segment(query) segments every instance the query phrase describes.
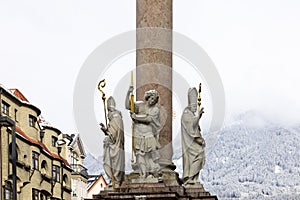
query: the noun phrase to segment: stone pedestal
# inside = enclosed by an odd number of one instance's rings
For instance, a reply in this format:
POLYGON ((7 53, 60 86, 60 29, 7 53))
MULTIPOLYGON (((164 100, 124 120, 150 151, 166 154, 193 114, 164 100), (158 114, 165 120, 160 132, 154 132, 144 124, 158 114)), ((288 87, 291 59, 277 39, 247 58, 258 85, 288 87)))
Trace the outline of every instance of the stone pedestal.
POLYGON ((141 199, 146 200, 150 199, 153 200, 159 200, 163 199, 170 200, 200 200, 198 199, 207 200, 215 200, 218 198, 215 196, 211 196, 209 192, 206 192, 202 187, 196 188, 185 188, 181 186, 168 186, 164 183, 144 183, 142 184, 133 184, 126 186, 121 186, 120 188, 112 190, 106 190, 97 195, 94 195, 93 199, 102 200, 124 199, 133 200, 141 199))
POLYGON ((94 195, 93 199, 102 200, 122 199, 133 200, 149 200, 147 199, 156 200, 163 200, 161 199, 170 200, 206 200, 214 200, 218 197, 210 195, 210 193, 204 190, 201 184, 189 188, 185 188, 180 185, 180 181, 176 172, 163 172, 163 179, 161 182, 149 183, 135 183, 139 176, 135 173, 130 174, 126 176, 125 180, 119 188, 111 189, 102 191, 99 195, 94 195))
POLYGON ((172 0, 136 0, 137 11, 136 17, 137 37, 136 68, 136 80, 137 100, 143 100, 145 91, 150 90, 157 90, 160 96, 158 104, 160 106, 162 131, 161 129, 159 140, 161 146, 160 155, 161 156, 160 163, 162 167, 162 177, 158 178, 150 177, 146 179, 140 179, 138 173, 133 173, 125 175, 125 179, 121 186, 117 188, 107 189, 92 197, 96 200, 128 199, 129 200, 145 200, 149 199, 154 200, 197 200, 201 199, 208 200, 217 199, 217 197, 204 190, 203 186, 200 184, 187 188, 183 187, 177 173, 173 171, 176 168, 172 161, 173 152, 172 145, 172 23, 172 0), (160 28, 159 31, 151 31, 150 28, 160 28))

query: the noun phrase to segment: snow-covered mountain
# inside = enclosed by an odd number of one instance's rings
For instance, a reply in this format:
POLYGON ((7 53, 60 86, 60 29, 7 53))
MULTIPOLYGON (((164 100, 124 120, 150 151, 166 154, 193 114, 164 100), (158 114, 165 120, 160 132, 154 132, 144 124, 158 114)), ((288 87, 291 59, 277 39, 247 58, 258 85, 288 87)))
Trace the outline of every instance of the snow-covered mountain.
POLYGON ((103 158, 104 157, 100 156, 97 158, 95 158, 92 154, 88 152, 85 159, 83 164, 88 170, 88 174, 91 175, 95 175, 104 174, 103 165, 103 158))
POLYGON ((223 129, 217 142, 210 152, 208 152, 205 166, 201 173, 201 179, 205 186, 212 194, 217 194, 220 199, 238 198, 241 199, 300 199, 300 126, 292 127, 286 127, 278 126, 267 121, 257 114, 250 112, 242 115, 238 117, 237 121, 223 129))
MULTIPOLYGON (((201 172, 200 179, 206 189, 211 193, 217 195, 219 199, 300 199, 300 126, 286 127, 273 124, 254 112, 247 112, 237 117, 233 123, 224 127, 222 131, 218 134, 218 140, 209 149, 206 154, 206 163, 204 168, 201 172)), ((92 155, 88 154, 85 162, 90 174, 103 173, 102 164, 102 158, 94 159, 92 155)), ((181 151, 175 148, 174 153, 174 162, 180 175, 182 172, 182 164, 181 151)), ((210 133, 203 133, 204 137, 208 137, 210 133)))

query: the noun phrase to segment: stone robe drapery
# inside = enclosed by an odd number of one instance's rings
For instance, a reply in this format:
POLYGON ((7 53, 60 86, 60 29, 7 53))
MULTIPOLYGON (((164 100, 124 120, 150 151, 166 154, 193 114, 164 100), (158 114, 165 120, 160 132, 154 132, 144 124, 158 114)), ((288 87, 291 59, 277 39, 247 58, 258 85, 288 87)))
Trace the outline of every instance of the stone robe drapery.
POLYGON ((191 112, 189 108, 185 108, 181 120, 181 129, 183 161, 183 174, 182 178, 184 182, 188 180, 189 179, 191 179, 197 175, 199 175, 200 170, 203 168, 205 162, 205 158, 204 147, 202 146, 204 142, 204 140, 201 135, 199 125, 195 126, 193 124, 199 119, 193 114, 195 113, 191 112))
POLYGON ((118 183, 122 182, 122 179, 124 175, 125 168, 125 164, 124 141, 124 133, 123 122, 121 114, 119 111, 114 111, 110 113, 109 114, 109 118, 110 120, 108 128, 108 135, 104 140, 104 150, 103 163, 105 171, 109 178, 113 179, 114 178, 115 183, 118 183))
POLYGON ((159 159, 159 154, 158 150, 159 146, 158 139, 159 135, 160 121, 159 114, 160 116, 159 107, 155 106, 150 108, 146 112, 145 117, 149 117, 151 119, 149 123, 139 122, 137 121, 134 125, 134 130, 135 144, 134 146, 136 155, 137 154, 143 155, 146 153, 151 153, 153 161, 154 160, 155 161, 159 159))

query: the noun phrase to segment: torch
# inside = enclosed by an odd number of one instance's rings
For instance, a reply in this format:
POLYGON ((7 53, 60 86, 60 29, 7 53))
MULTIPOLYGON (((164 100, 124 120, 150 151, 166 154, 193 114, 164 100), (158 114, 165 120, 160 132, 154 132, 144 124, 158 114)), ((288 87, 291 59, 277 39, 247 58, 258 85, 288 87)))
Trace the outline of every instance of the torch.
MULTIPOLYGON (((131 162, 134 163, 134 123, 132 120, 132 157, 131 162)), ((134 96, 133 91, 130 95, 130 112, 133 113, 134 113, 134 96)), ((130 86, 133 87, 134 87, 133 72, 132 70, 131 73, 131 79, 130 86)))

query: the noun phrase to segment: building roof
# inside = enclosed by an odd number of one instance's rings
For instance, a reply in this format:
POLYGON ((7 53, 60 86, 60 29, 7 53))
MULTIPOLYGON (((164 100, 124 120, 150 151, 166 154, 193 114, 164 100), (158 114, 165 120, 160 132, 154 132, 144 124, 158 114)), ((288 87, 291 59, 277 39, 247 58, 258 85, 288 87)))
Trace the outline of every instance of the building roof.
POLYGON ((46 145, 41 142, 30 137, 22 131, 20 127, 16 126, 16 130, 17 134, 18 134, 22 137, 28 141, 32 144, 40 147, 43 151, 54 159, 60 160, 63 161, 66 166, 70 168, 70 165, 67 160, 62 157, 59 155, 50 151, 47 147, 46 145))
POLYGON ((12 88, 10 89, 9 89, 15 96, 21 100, 29 103, 28 99, 16 88, 12 88))
POLYGON ((84 151, 84 146, 81 139, 79 134, 72 134, 72 136, 71 134, 72 140, 69 145, 68 143, 68 146, 72 148, 73 148, 77 145, 79 151, 79 155, 81 158, 85 158, 86 156, 85 149, 84 151))
MULTIPOLYGON (((36 110, 39 117, 38 121, 39 123, 38 124, 50 129, 52 129, 60 134, 61 132, 60 130, 50 125, 50 123, 47 124, 41 115, 41 111, 35 106, 31 104, 25 96, 16 88, 9 89, 5 88, 1 83, 0 86, 1 92, 3 91, 21 103, 26 106, 30 106, 32 108, 36 110)), ((16 126, 16 130, 17 134, 18 134, 32 144, 40 147, 43 151, 54 159, 61 160, 67 167, 71 169, 70 165, 67 160, 62 157, 59 155, 50 151, 45 144, 28 136, 20 127, 16 126)))
POLYGON ((50 122, 46 121, 46 120, 41 114, 38 118, 38 123, 42 126, 52 126, 50 122))
POLYGON ((89 176, 91 177, 88 179, 87 191, 90 192, 94 186, 102 180, 104 181, 105 185, 107 185, 107 183, 105 179, 101 173, 100 175, 89 176))
POLYGON ((24 106, 25 106, 29 107, 37 112, 37 115, 39 115, 41 114, 41 110, 37 107, 30 103, 27 99, 19 90, 15 88, 11 89, 8 89, 1 84, 0 85, 0 94, 4 93, 9 95, 14 100, 20 103, 24 106))

